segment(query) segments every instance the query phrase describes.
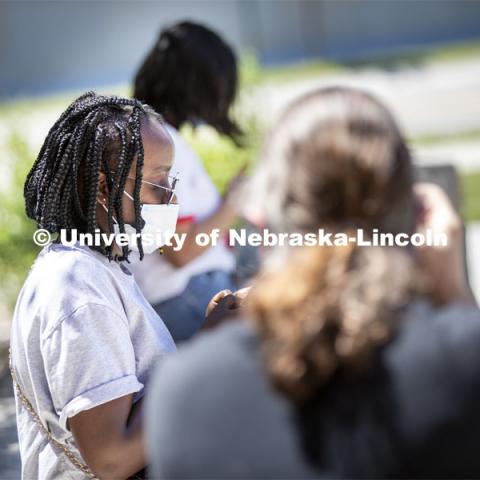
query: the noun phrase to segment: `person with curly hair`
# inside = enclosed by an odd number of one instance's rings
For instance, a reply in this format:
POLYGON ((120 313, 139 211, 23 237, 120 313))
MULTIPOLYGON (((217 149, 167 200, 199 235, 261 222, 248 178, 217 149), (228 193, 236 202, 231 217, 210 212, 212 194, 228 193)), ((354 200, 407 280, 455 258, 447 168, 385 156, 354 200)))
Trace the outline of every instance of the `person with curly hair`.
POLYGON ((337 87, 317 90, 298 99, 283 113, 268 138, 247 199, 249 216, 275 232, 316 233, 319 228, 353 237, 355 231, 414 234, 431 228, 448 233, 449 242, 447 247, 358 246, 354 242, 343 245, 274 248, 244 300, 227 291, 213 298, 208 316, 213 325, 223 314, 236 312, 237 318, 196 340, 158 370, 147 410, 155 420, 148 427, 149 449, 155 478, 477 478, 480 474, 478 450, 480 375, 480 312, 469 289, 464 269, 462 224, 442 190, 432 184, 415 184, 410 151, 391 113, 373 96, 354 89, 337 87), (196 395, 193 408, 188 400, 196 395))

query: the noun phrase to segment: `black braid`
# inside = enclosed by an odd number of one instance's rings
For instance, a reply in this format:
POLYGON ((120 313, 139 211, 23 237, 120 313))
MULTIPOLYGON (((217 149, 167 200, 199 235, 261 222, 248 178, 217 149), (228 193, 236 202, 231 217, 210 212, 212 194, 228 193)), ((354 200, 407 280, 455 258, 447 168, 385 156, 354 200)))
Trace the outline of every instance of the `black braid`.
MULTIPOLYGON (((118 123, 114 123, 120 136, 121 144, 120 153, 117 166, 117 177, 120 183, 125 182, 129 171, 125 169, 128 145, 127 134, 124 127, 118 123)), ((124 225, 119 213, 121 209, 121 203, 123 191, 118 187, 119 183, 113 183, 111 189, 109 188, 110 193, 108 209, 115 213, 116 218, 118 218, 120 230, 122 233, 124 230, 124 225)), ((111 216, 109 216, 109 230, 113 232, 113 220, 111 216)), ((128 251, 126 246, 123 246, 123 257, 127 256, 128 251)))
MULTIPOLYGON (((88 92, 75 100, 62 114, 49 131, 39 154, 26 178, 24 189, 27 216, 35 220, 39 228, 44 228, 53 233, 59 233, 61 229, 69 230, 76 228, 78 232, 94 234, 98 225, 96 216, 99 173, 104 172, 109 193, 108 210, 108 229, 113 232, 113 216, 118 222, 120 231, 125 232, 122 211, 122 196, 132 163, 136 159, 135 189, 133 194, 135 213, 135 227, 138 233, 143 226, 139 199, 144 155, 141 133, 142 118, 148 115, 159 117, 150 108, 138 101, 112 96, 97 95, 93 92, 88 92)), ((94 247, 112 259, 111 247, 94 247)), ((121 260, 128 260, 129 250, 124 245, 121 260)), ((141 259, 144 255, 140 236, 138 242, 141 259)))
POLYGON ((93 153, 91 157, 91 160, 88 165, 89 167, 88 184, 85 185, 88 189, 90 193, 88 196, 87 211, 87 223, 89 231, 93 231, 97 228, 96 215, 97 200, 96 195, 98 191, 99 181, 99 176, 102 162, 103 146, 103 138, 104 134, 101 128, 98 128, 95 134, 93 145, 93 153))
MULTIPOLYGON (((143 145, 139 134, 140 130, 140 113, 138 108, 135 108, 132 115, 131 119, 134 126, 133 130, 134 132, 134 140, 137 150, 137 159, 134 192, 134 197, 140 193, 144 155, 143 145)), ((140 214, 140 204, 135 204, 136 225, 135 226, 137 233, 140 232, 143 227, 143 221, 140 214)), ((140 259, 143 259, 143 248, 140 236, 137 236, 137 243, 140 254, 140 259)))
POLYGON ((85 122, 77 127, 79 129, 77 135, 74 133, 76 140, 73 152, 72 163, 72 174, 71 178, 73 199, 75 207, 75 212, 82 222, 86 222, 86 217, 78 191, 78 173, 81 160, 85 154, 86 144, 82 141, 88 126, 91 122, 95 123, 95 119, 100 113, 95 111, 88 114, 85 119, 85 122))

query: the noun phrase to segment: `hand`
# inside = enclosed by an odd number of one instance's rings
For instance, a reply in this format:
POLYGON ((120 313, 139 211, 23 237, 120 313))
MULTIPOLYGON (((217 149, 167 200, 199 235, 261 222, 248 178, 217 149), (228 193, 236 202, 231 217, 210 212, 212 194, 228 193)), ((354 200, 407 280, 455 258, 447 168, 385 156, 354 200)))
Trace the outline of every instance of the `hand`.
POLYGON ((222 290, 213 297, 209 303, 206 310, 206 319, 201 329, 209 329, 217 326, 227 320, 235 317, 239 312, 240 307, 247 296, 250 289, 250 287, 237 290, 234 294, 229 290, 222 290))
POLYGON ((417 231, 425 235, 427 230, 431 230, 434 236, 443 233, 447 236, 447 246, 427 246, 417 247, 418 256, 420 264, 431 284, 434 300, 441 304, 445 304, 456 301, 470 303, 475 302, 468 284, 465 268, 464 247, 464 229, 460 218, 445 192, 436 185, 428 183, 419 183, 414 186, 414 191, 419 200, 421 206, 419 215, 417 219, 417 231))

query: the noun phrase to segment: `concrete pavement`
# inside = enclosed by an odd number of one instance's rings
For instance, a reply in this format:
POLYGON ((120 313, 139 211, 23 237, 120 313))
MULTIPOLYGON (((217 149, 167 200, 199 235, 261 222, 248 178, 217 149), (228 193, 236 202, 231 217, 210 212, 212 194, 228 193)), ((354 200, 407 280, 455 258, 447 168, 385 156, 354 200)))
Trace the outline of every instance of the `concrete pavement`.
POLYGON ((305 93, 317 88, 339 85, 363 89, 376 95, 390 107, 409 137, 448 135, 466 131, 480 130, 480 58, 473 58, 468 60, 456 61, 412 67, 407 66, 393 70, 384 70, 376 68, 365 68, 339 74, 324 75, 282 84, 272 83, 258 89, 251 100, 260 119, 270 123, 292 100, 305 93))

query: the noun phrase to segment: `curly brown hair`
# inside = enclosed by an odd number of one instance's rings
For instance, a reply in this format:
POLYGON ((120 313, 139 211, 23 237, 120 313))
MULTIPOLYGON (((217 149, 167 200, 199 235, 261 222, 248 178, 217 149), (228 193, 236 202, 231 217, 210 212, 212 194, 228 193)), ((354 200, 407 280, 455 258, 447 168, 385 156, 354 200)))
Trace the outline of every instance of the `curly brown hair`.
MULTIPOLYGON (((413 233, 415 225, 415 202, 413 192, 413 171, 409 151, 399 128, 386 108, 369 94, 347 88, 330 88, 316 91, 303 97, 285 112, 267 140, 258 174, 264 197, 261 201, 269 226, 279 231, 317 232, 319 228, 353 235, 358 227, 367 232, 413 233)), ((373 355, 392 335, 405 307, 420 288, 412 255, 403 249, 388 247, 360 247, 350 244, 348 246, 304 247, 281 257, 282 261, 266 268, 257 281, 248 300, 248 308, 259 335, 267 369, 274 383, 290 400, 300 405, 310 400, 338 374, 356 375, 367 370, 373 355)))

